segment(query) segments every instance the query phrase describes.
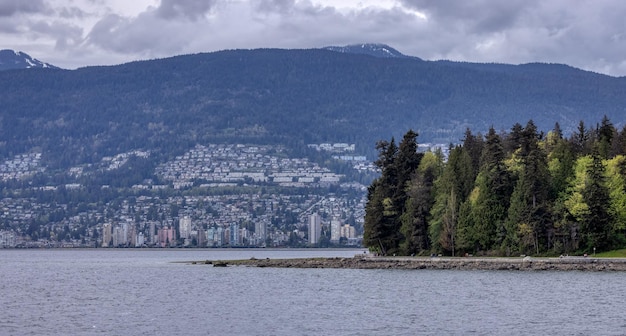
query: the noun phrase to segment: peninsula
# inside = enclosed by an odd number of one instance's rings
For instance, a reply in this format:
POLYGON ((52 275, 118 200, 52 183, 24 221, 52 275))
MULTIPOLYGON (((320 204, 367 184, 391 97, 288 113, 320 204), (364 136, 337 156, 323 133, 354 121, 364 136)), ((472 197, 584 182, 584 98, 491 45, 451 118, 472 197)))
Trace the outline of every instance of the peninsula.
POLYGON ((352 258, 309 258, 287 259, 259 259, 253 258, 245 260, 212 261, 208 260, 200 262, 195 261, 190 264, 209 264, 215 267, 237 266, 287 268, 334 268, 357 269, 413 269, 466 270, 548 270, 571 271, 626 271, 626 258, 565 257, 555 258, 533 258, 529 257, 511 258, 488 258, 462 257, 458 258, 446 257, 390 257, 356 256, 352 258))

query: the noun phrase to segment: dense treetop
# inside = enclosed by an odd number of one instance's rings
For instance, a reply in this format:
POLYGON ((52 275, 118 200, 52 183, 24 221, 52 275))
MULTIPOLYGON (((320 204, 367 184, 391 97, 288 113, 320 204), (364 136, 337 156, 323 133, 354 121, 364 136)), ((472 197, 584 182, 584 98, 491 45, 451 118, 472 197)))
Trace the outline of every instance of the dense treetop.
POLYGON ((558 122, 548 134, 540 133, 532 119, 525 126, 515 123, 508 132, 497 133, 492 127, 485 136, 473 134, 468 130, 462 144, 452 148, 446 163, 438 153, 419 154, 414 151, 417 134, 410 129, 397 147, 394 142, 381 141, 378 146, 381 175, 369 186, 366 210, 364 244, 372 250, 384 254, 418 254, 441 253, 449 255, 473 254, 492 255, 556 255, 568 253, 588 253, 626 246, 626 128, 617 129, 606 116, 595 127, 587 127, 584 122, 566 139, 558 122))

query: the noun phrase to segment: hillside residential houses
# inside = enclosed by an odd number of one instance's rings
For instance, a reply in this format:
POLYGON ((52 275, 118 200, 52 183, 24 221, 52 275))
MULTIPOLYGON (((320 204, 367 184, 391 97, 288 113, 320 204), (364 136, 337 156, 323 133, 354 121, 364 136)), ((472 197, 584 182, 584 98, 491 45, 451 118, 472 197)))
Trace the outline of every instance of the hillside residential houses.
MULTIPOLYGON (((138 150, 103 158, 102 162, 69 168, 67 175, 76 178, 59 185, 34 186, 24 192, 0 199, 0 247, 174 247, 197 246, 206 247, 265 246, 317 246, 309 243, 309 216, 315 213, 320 217, 320 231, 327 233, 332 244, 347 244, 358 245, 363 223, 366 186, 353 181, 342 181, 343 177, 306 159, 288 158, 281 146, 215 145, 198 145, 186 153, 158 166, 155 171, 158 181, 148 180, 133 186, 127 196, 104 203, 81 203, 80 200, 67 203, 65 198, 49 201, 60 194, 79 193, 85 189, 79 180, 97 171, 114 171, 121 168, 133 156, 147 158, 151 153, 138 150), (352 192, 336 194, 314 190, 327 190, 328 185, 352 192), (264 190, 273 186, 283 188, 280 193, 264 190), (353 228, 344 233, 344 226, 353 228), (230 187, 227 193, 219 191, 230 187)), ((0 166, 0 178, 11 180, 28 177, 46 170, 41 165, 41 153, 17 155, 0 166)), ((102 190, 109 189, 109 185, 101 185, 102 190)))

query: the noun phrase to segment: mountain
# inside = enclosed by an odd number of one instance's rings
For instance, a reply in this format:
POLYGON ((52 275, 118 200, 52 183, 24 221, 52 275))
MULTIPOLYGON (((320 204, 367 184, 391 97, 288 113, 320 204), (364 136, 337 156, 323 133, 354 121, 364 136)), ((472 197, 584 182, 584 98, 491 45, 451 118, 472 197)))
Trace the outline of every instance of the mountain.
POLYGON ((387 45, 383 44, 353 44, 355 45, 341 46, 329 46, 322 49, 343 53, 356 54, 362 54, 376 57, 387 58, 417 58, 415 57, 408 56, 401 53, 395 49, 387 45))
POLYGON ((27 54, 19 51, 5 49, 0 51, 0 71, 7 70, 17 69, 38 68, 53 68, 58 69, 58 68, 50 64, 42 62, 38 60, 33 58, 27 54))
POLYGON ((555 64, 536 64, 514 65, 424 61, 408 57, 374 57, 360 53, 339 52, 323 49, 300 50, 259 49, 255 50, 231 50, 135 62, 114 66, 87 67, 74 70, 45 69, 41 71, 0 71, 0 159, 31 152, 42 152, 42 160, 50 167, 62 167, 98 161, 103 157, 138 149, 148 150, 166 157, 179 154, 197 144, 221 143, 282 144, 297 151, 313 143, 337 142, 356 144, 357 153, 375 158, 375 143, 380 139, 400 138, 410 127, 419 133, 418 142, 458 143, 467 128, 484 134, 491 125, 502 131, 532 118, 540 130, 549 131, 557 121, 568 136, 582 120, 591 127, 606 114, 617 127, 623 126, 626 115, 626 77, 617 78, 555 64))

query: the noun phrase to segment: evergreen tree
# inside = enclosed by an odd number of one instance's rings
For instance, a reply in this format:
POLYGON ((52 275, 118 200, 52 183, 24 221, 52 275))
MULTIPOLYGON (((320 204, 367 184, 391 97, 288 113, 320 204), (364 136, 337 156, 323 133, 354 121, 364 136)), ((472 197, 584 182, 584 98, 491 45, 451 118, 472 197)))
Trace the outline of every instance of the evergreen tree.
POLYGON ((582 156, 586 155, 590 153, 590 133, 587 129, 583 121, 581 120, 578 127, 576 132, 571 136, 570 141, 572 143, 572 147, 576 156, 582 156))
POLYGON ((457 233, 459 208, 462 201, 468 197, 473 187, 473 174, 471 164, 471 159, 464 147, 458 146, 451 150, 448 160, 442 174, 437 180, 435 186, 436 191, 435 202, 431 211, 432 219, 429 231, 430 238, 436 251, 441 252, 454 254, 455 247, 454 242, 457 233))
POLYGON ((597 130, 597 142, 598 150, 599 154, 602 159, 608 159, 609 155, 612 151, 612 143, 615 136, 615 128, 606 115, 602 119, 601 124, 597 130))
POLYGON ((372 189, 369 193, 366 209, 365 228, 367 235, 364 239, 367 247, 374 249, 384 254, 393 254, 400 253, 399 249, 403 236, 400 229, 402 225, 401 217, 404 212, 407 201, 407 183, 419 165, 422 155, 417 152, 417 134, 411 130, 405 134, 399 147, 396 146, 393 137, 390 142, 381 141, 376 145, 379 152, 379 157, 375 164, 381 169, 381 175, 372 185, 372 189), (382 215, 368 212, 382 211, 382 215))
POLYGON ((413 176, 407 192, 408 196, 405 212, 401 216, 402 225, 401 229, 404 239, 400 247, 400 253, 405 255, 418 254, 425 252, 430 248, 430 240, 428 234, 430 211, 434 200, 433 183, 440 173, 443 162, 442 157, 431 152, 427 152, 423 157, 417 171, 413 176))
POLYGON ((504 228, 504 222, 509 204, 512 187, 512 182, 511 177, 504 163, 504 152, 500 137, 492 127, 487 134, 485 146, 482 156, 482 165, 476 183, 476 200, 472 205, 472 218, 474 227, 470 229, 473 242, 477 250, 490 250, 497 246, 502 239, 504 228))
POLYGON ((470 129, 467 129, 464 137, 462 146, 470 157, 471 161, 471 166, 474 180, 478 173, 481 162, 480 163, 481 155, 483 150, 484 144, 481 134, 475 135, 472 134, 470 129))
POLYGON ((535 252, 539 253, 540 246, 549 247, 552 233, 548 202, 549 188, 549 177, 545 152, 539 146, 539 138, 536 127, 531 119, 523 130, 520 140, 520 148, 515 152, 521 165, 517 182, 513 191, 506 224, 506 232, 503 246, 509 253, 519 248, 523 252, 527 252, 527 248, 532 244, 535 252))
POLYGON ((619 133, 616 129, 616 131, 612 145, 611 156, 612 157, 619 155, 626 155, 626 126, 624 126, 619 133))
POLYGON ((510 133, 506 137, 504 142, 504 146, 505 152, 510 154, 515 152, 520 146, 520 140, 522 136, 523 126, 519 123, 515 123, 511 129, 510 133))
POLYGON ((595 249, 602 251, 606 250, 612 246, 613 235, 613 215, 610 210, 610 198, 605 179, 605 168, 600 157, 599 151, 595 150, 592 156, 592 162, 587 168, 587 173, 588 179, 582 193, 583 199, 589 209, 583 216, 581 223, 581 239, 582 246, 588 253, 595 249))

